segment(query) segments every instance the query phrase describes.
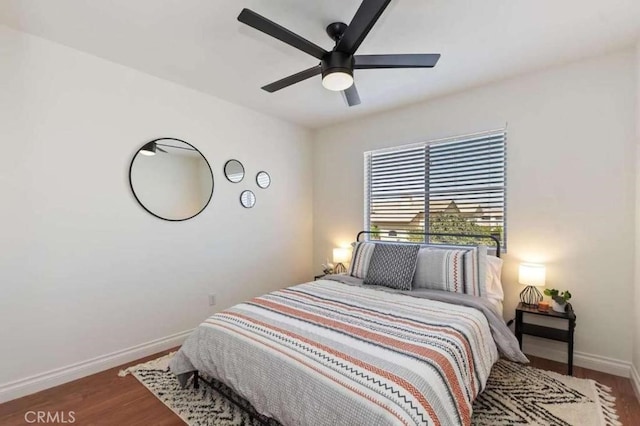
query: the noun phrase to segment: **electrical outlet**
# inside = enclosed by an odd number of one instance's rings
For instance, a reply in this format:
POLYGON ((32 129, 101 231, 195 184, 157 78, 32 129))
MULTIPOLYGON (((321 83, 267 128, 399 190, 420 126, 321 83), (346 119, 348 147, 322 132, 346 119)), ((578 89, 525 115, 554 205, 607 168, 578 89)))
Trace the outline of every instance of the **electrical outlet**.
POLYGON ((209 294, 208 298, 210 307, 211 306, 214 306, 216 303, 216 295, 214 294, 209 294))

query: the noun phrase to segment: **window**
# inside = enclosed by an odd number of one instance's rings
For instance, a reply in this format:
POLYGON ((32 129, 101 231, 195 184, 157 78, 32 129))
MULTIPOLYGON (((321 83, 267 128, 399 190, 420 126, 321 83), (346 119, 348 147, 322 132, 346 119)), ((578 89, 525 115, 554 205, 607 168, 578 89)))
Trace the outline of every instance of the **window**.
MULTIPOLYGON (((495 235, 505 248, 506 234, 505 198, 506 192, 506 132, 501 130, 465 137, 417 144, 396 148, 365 152, 365 229, 371 231, 370 239, 424 242, 424 235, 406 235, 407 232, 417 232, 495 235)), ((443 242, 465 244, 491 244, 490 240, 479 240, 467 237, 446 237, 430 236, 427 242, 443 242)))

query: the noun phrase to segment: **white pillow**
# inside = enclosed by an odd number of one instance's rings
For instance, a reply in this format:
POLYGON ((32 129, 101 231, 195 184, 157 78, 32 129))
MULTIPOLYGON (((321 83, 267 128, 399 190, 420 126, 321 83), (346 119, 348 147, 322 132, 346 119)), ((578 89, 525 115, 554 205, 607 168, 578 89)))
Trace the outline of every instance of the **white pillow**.
POLYGON ((504 293, 501 280, 501 273, 503 262, 503 260, 495 256, 487 255, 486 282, 486 298, 502 301, 504 300, 504 293))

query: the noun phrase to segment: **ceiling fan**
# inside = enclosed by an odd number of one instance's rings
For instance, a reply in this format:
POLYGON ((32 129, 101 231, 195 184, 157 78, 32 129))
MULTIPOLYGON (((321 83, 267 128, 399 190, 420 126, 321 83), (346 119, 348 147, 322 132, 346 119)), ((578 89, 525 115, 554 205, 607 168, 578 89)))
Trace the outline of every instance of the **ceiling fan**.
POLYGON ((322 75, 322 84, 327 90, 342 91, 349 106, 360 105, 360 98, 353 79, 353 69, 412 68, 433 68, 440 58, 440 54, 399 54, 377 55, 354 55, 391 0, 363 0, 350 24, 335 22, 328 25, 325 32, 336 42, 331 52, 324 49, 285 28, 246 8, 242 10, 238 17, 239 21, 271 36, 320 60, 318 65, 302 71, 262 87, 267 92, 274 92, 320 74, 322 75))

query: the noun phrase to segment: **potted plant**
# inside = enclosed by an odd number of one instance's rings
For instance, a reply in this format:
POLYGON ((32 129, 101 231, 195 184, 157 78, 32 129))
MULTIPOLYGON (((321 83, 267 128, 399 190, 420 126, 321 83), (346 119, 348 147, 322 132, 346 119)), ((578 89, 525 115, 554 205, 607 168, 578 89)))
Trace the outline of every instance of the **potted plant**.
POLYGON ((552 297, 552 309, 557 312, 564 313, 566 308, 567 301, 571 299, 572 295, 569 291, 565 291, 561 292, 556 289, 544 289, 544 295, 552 297))

